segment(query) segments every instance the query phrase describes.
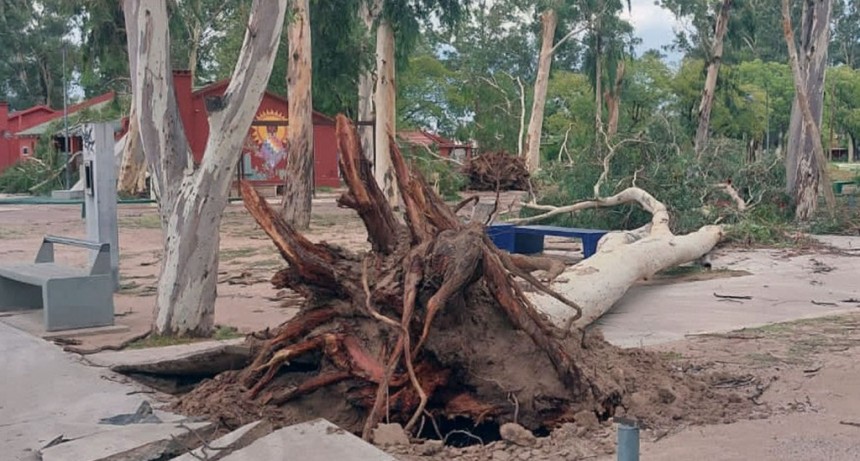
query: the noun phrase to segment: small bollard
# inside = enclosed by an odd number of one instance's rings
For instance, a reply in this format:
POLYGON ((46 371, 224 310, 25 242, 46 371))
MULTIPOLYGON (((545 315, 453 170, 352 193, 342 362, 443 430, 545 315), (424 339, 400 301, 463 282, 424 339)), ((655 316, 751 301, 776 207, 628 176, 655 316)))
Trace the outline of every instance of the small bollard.
POLYGON ((617 429, 617 461, 639 461, 639 427, 637 422, 633 420, 625 418, 614 418, 614 421, 618 424, 617 429))

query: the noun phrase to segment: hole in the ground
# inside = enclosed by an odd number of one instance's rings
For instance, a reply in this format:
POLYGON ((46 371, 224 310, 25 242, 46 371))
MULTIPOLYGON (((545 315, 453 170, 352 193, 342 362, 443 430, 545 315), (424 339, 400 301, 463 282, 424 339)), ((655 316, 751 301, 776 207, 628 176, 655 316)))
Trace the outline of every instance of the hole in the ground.
POLYGON ((486 421, 476 425, 473 419, 466 417, 455 417, 451 419, 436 417, 436 423, 438 427, 438 432, 430 420, 426 421, 422 429, 418 435, 419 439, 444 440, 446 445, 457 447, 464 447, 483 443, 486 444, 496 441, 501 440, 498 423, 494 421, 486 421))

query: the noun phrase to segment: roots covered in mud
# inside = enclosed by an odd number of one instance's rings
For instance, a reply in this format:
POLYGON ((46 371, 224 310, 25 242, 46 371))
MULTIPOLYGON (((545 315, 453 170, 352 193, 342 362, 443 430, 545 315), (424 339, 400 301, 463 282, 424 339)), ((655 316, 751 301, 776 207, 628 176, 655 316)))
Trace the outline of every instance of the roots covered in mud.
POLYGON ((337 202, 358 212, 367 229, 372 251, 363 255, 352 254, 327 243, 313 244, 293 229, 248 185, 241 186, 245 205, 290 265, 272 278, 275 287, 295 289, 307 300, 298 315, 276 329, 249 336, 254 360, 245 370, 223 373, 180 398, 179 411, 211 417, 233 427, 264 417, 282 425, 320 417, 367 437, 378 422, 399 422, 412 434, 424 434, 444 421, 468 421, 475 425, 515 421, 531 430, 549 429, 565 421, 586 424, 620 415, 632 416, 653 427, 675 425, 674 421, 715 422, 733 418, 751 405, 746 399, 712 390, 706 379, 670 367, 656 354, 636 349, 623 350, 606 343, 598 333, 563 332, 540 315, 523 294, 521 283, 556 297, 576 311, 579 307, 561 298, 531 276, 524 264, 491 245, 480 223, 463 224, 419 176, 410 172, 393 142, 391 155, 403 199, 405 224, 398 221, 375 182, 351 124, 341 115, 337 121, 340 166, 349 190, 337 202))

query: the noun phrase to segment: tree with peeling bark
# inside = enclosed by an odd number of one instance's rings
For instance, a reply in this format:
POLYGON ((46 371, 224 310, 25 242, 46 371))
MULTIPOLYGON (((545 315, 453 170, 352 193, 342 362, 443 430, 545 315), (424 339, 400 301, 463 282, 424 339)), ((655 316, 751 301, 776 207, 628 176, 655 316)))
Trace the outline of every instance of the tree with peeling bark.
POLYGON ((138 114, 141 144, 154 182, 160 194, 159 208, 165 245, 157 291, 153 331, 159 334, 188 336, 209 334, 213 327, 218 267, 219 227, 243 143, 263 96, 277 51, 286 9, 286 1, 255 0, 252 5, 242 50, 224 95, 208 102, 210 134, 201 164, 195 168, 179 114, 172 85, 167 0, 124 0, 124 6, 134 104, 138 114))
MULTIPOLYGON (((695 394, 696 378, 671 372, 655 353, 619 350, 581 328, 612 304, 637 278, 708 251, 722 235, 720 227, 709 227, 688 236, 674 236, 669 230, 667 208, 644 191, 633 188, 609 198, 573 205, 578 209, 638 202, 654 215, 650 226, 635 233, 610 234, 592 260, 566 269, 594 283, 561 282, 549 287, 530 274, 536 267, 560 274, 559 262, 504 253, 491 243, 481 222, 465 223, 435 194, 420 175, 409 170, 396 144, 391 144, 390 158, 404 202, 405 224, 396 218, 362 153, 355 129, 344 116, 337 116, 339 163, 348 189, 337 202, 356 211, 367 229, 371 250, 359 255, 323 243, 313 244, 283 220, 247 183, 242 183, 245 206, 290 265, 273 277, 274 286, 295 290, 307 299, 297 315, 276 329, 248 339, 255 356, 245 369, 223 373, 180 398, 179 410, 218 418, 231 425, 261 415, 285 423, 310 415, 324 418, 369 438, 373 428, 382 420, 402 423, 407 431, 418 433, 442 418, 462 417, 474 421, 516 421, 529 429, 547 428, 585 415, 610 417, 620 409, 652 422, 655 411, 642 412, 630 395, 636 391, 641 401, 657 402, 657 388, 632 387, 657 374, 671 381, 671 391, 695 394), (561 313, 542 305, 548 298, 565 307, 561 313), (558 291, 578 292, 585 305, 569 299, 558 291), (528 293, 521 282, 537 291, 528 293)), ((673 399, 672 408, 695 406, 692 400, 673 399)), ((707 397, 732 406, 725 397, 714 392, 707 397)))
POLYGON ((787 189, 795 197, 797 220, 809 220, 817 209, 819 195, 823 192, 829 209, 835 209, 835 197, 830 185, 827 162, 822 143, 820 130, 823 108, 825 71, 827 58, 832 0, 804 0, 800 28, 800 54, 797 48, 792 25, 789 0, 782 0, 783 29, 788 49, 796 91, 791 118, 786 157, 787 189))
POLYGON ((311 37, 309 0, 291 0, 290 21, 288 27, 288 40, 289 46, 287 76, 288 108, 288 120, 287 137, 288 155, 282 207, 285 220, 298 229, 307 229, 310 224, 314 183, 314 133, 313 126, 311 37))
MULTIPOLYGON (((388 152, 391 140, 396 136, 396 82, 395 78, 396 60, 396 40, 408 45, 414 42, 419 29, 418 18, 427 17, 431 14, 436 14, 443 24, 450 26, 456 23, 463 13, 465 0, 412 0, 408 1, 388 0, 379 0, 368 6, 367 16, 376 18, 376 57, 374 101, 374 117, 375 123, 374 138, 375 152, 388 152)), ((375 155, 373 159, 374 175, 390 204, 395 207, 399 206, 400 198, 392 166, 387 155, 375 155)), ((359 89, 365 91, 365 86, 359 89)))
POLYGON ((688 0, 661 0, 660 4, 674 13, 677 18, 691 21, 694 25, 696 36, 693 40, 697 41, 706 59, 706 76, 697 113, 697 127, 694 142, 695 149, 698 155, 706 148, 710 137, 710 123, 718 77, 723 58, 724 44, 729 27, 730 14, 736 0, 721 0, 717 3, 711 2, 692 2, 688 0))

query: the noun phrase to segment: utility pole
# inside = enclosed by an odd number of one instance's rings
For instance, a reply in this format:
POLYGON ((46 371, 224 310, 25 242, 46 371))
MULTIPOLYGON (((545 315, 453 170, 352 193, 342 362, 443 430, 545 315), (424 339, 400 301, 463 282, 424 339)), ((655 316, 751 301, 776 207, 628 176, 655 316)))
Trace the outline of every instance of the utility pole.
POLYGON ((68 105, 66 71, 66 46, 64 42, 62 49, 63 90, 63 108, 64 130, 64 153, 63 160, 65 167, 65 189, 71 189, 71 172, 68 164, 69 162, 70 154, 68 120, 68 105))

